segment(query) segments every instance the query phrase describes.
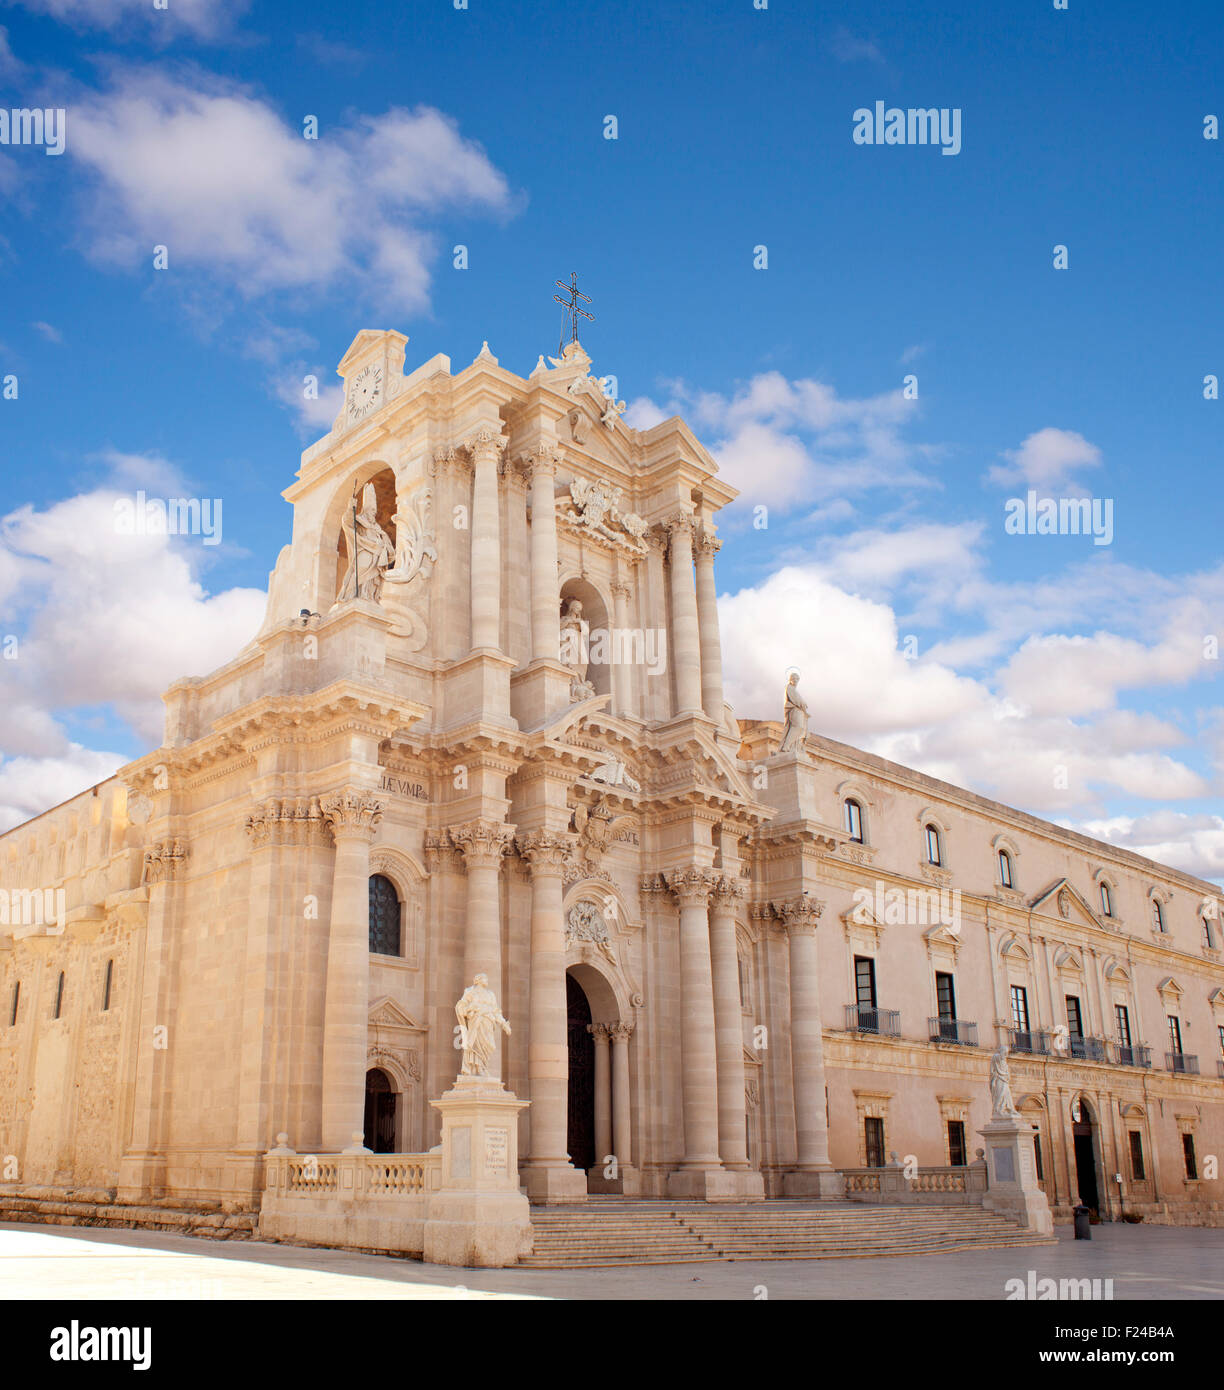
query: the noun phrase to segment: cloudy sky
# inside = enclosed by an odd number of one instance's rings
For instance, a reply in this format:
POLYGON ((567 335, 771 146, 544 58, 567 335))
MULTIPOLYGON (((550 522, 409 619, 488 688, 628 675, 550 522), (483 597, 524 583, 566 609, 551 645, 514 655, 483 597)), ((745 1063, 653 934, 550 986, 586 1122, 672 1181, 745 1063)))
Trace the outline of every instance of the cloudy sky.
POLYGON ((462 367, 486 339, 504 364, 524 374, 558 341, 552 282, 576 270, 597 314, 583 341, 642 426, 679 411, 710 446, 742 498, 724 515, 719 577, 729 696, 742 716, 777 717, 784 668, 799 666, 815 729, 1224 882, 1224 699, 1219 678, 1224 596, 1218 513, 1223 403, 1205 398, 1204 378, 1224 374, 1220 241, 1224 153, 1203 122, 1224 112, 1217 74, 1224 15, 1218 3, 984 6, 976 0, 878 0, 756 9, 750 0, 615 7, 372 0, 364 7, 194 0, 0 0, 0 106, 66 109, 66 153, 0 143, 0 378, 16 378, 16 399, 0 399, 0 659, 0 827, 71 795, 159 741, 162 688, 232 657, 259 625, 266 577, 291 523, 279 493, 338 407, 335 364, 363 326, 407 332, 409 366, 443 351, 462 367), (221 499, 222 543, 115 534, 114 501, 137 491, 221 499), (959 109, 962 150, 854 143, 855 111, 875 105, 959 109), (1112 519, 1111 537, 1008 533, 1007 502, 1035 496, 1096 499, 1112 519), (302 398, 306 375, 324 383, 320 400, 302 398))

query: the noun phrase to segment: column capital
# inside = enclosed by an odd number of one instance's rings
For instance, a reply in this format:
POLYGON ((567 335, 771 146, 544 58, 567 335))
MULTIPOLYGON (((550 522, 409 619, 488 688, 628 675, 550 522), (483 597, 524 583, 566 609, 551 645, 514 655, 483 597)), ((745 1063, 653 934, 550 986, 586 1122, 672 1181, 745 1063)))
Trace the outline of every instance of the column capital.
POLYGON ((627 600, 632 596, 633 590, 631 585, 621 580, 617 580, 612 583, 610 587, 614 596, 627 600))
POLYGON ((681 509, 664 519, 662 526, 673 544, 680 538, 686 539, 691 544, 697 526, 696 519, 692 513, 681 509))
POLYGON ((722 548, 722 541, 715 534, 712 529, 702 526, 698 534, 695 547, 699 558, 707 558, 711 560, 722 548))
POLYGON ((736 904, 746 896, 746 883, 742 878, 721 874, 712 891, 712 903, 715 908, 728 909, 734 911, 736 904))
POLYGON ((253 851, 275 845, 316 843, 322 840, 326 821, 317 798, 271 798, 259 806, 246 818, 245 825, 253 851))
POLYGON ((606 1026, 613 1043, 626 1043, 634 1029, 634 1022, 618 1021, 604 1026, 606 1026))
POLYGON ((364 838, 367 842, 371 841, 383 814, 383 805, 377 798, 365 792, 352 788, 347 788, 320 798, 319 807, 323 818, 327 823, 335 840, 346 838, 364 838))
POLYGON ((707 906, 711 895, 720 877, 716 869, 694 867, 673 871, 666 874, 665 879, 668 887, 675 895, 683 906, 690 906, 694 905, 707 906))
POLYGON ((773 904, 774 913, 785 931, 791 934, 807 932, 815 933, 825 903, 804 893, 795 899, 773 904))
POLYGON ((553 443, 541 442, 528 451, 523 457, 522 462, 529 476, 533 479, 538 476, 546 478, 555 477, 561 458, 559 447, 553 443))
POLYGON ((533 878, 541 875, 550 874, 556 876, 562 875, 576 848, 575 838, 571 834, 537 831, 518 836, 516 842, 520 855, 529 862, 533 878))
POLYGON ((614 1025, 602 1023, 593 1023, 586 1026, 587 1030, 597 1042, 607 1042, 611 1034, 611 1030, 614 1025))
POLYGON ((465 440, 463 446, 475 460, 499 457, 506 447, 508 441, 505 435, 493 431, 483 426, 465 440))
POLYGON ((142 883, 150 886, 165 882, 172 882, 177 879, 190 852, 187 841, 181 837, 155 843, 146 848, 143 855, 142 883))
POLYGON ((515 827, 507 824, 478 818, 449 828, 451 842, 463 853, 468 868, 497 867, 512 844, 515 827))

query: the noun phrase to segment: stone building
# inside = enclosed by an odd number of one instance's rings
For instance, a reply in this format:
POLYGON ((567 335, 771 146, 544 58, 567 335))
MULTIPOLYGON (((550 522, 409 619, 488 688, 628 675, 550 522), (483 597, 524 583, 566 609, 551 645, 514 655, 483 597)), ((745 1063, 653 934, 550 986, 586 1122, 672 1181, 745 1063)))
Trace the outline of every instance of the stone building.
POLYGON ((637 432, 603 393, 579 344, 520 378, 485 349, 460 372, 438 355, 405 376, 405 337, 362 331, 342 361, 345 404, 330 433, 306 451, 292 485, 293 536, 276 561, 263 628, 229 665, 169 688, 163 746, 0 839, 0 1152, 5 1190, 114 1188, 121 1199, 177 1198, 258 1204, 267 1152, 283 1134, 297 1153, 426 1152, 439 1140, 434 1100, 456 1077, 455 1000, 484 971, 513 1027, 496 1058, 506 1085, 530 1103, 519 1121, 520 1180, 533 1202, 567 1202, 596 1192, 729 1201, 870 1191, 869 1172, 897 1160, 940 1171, 971 1164, 989 1114, 988 1054, 1008 1047, 1015 1104, 1035 1128, 1041 1182, 1057 1216, 1081 1196, 1108 1218, 1133 1209, 1159 1221, 1219 1224, 1224 1194, 1214 1159, 1224 1145, 1224 976, 1216 886, 808 732, 800 698, 780 723, 737 719, 725 701, 715 591, 716 515, 735 495, 679 418, 637 432))

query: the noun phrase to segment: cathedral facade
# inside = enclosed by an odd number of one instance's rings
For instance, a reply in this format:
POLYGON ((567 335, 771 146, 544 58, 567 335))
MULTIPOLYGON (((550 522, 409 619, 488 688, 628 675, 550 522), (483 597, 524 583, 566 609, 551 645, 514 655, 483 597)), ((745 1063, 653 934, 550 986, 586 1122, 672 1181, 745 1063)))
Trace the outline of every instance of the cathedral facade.
POLYGON ((507 1020, 492 1067, 519 1098, 519 1180, 533 1203, 577 1203, 591 1194, 744 1202, 776 1198, 872 1198, 895 1167, 934 1193, 976 1162, 979 1129, 990 1120, 989 1058, 1004 1049, 1015 1107, 1034 1128, 1038 1179, 1056 1216, 1082 1200, 1104 1217, 1219 1225, 1224 1211, 1224 984, 1218 887, 809 732, 802 687, 779 674, 779 721, 737 718, 725 701, 715 582, 716 515, 735 495, 681 419, 634 431, 602 391, 578 342, 520 378, 485 349, 462 371, 438 355, 406 375, 403 335, 362 331, 341 363, 344 409, 286 489, 294 527, 272 573, 263 627, 229 665, 169 688, 164 743, 105 782, 0 837, 0 1191, 108 1192, 127 1202, 176 1199, 259 1206, 268 1152, 426 1154, 439 1140, 438 1098, 459 1071, 455 1001, 483 973, 507 1020))

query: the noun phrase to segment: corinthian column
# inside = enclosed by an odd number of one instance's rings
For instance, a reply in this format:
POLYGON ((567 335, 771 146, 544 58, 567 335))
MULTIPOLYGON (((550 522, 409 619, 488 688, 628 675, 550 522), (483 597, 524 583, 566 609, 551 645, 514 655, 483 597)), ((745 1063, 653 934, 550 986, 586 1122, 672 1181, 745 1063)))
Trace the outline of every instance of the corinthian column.
POLYGON ((713 893, 710 914, 710 942, 717 1048, 719 1150, 724 1167, 735 1170, 747 1170, 749 1166, 746 1142, 744 1049, 736 935, 736 904, 744 895, 745 889, 741 881, 723 876, 719 879, 713 893))
POLYGON ((626 1169, 631 1166, 632 1154, 630 1079, 628 1044, 633 1027, 632 1023, 616 1022, 608 1025, 612 1052, 612 1151, 616 1159, 619 1172, 623 1177, 626 1169))
POLYGON ((674 664, 678 708, 676 713, 701 713, 702 672, 699 628, 693 565, 693 539, 694 521, 691 513, 679 512, 667 522, 670 539, 671 618, 672 624, 670 658, 674 664))
POLYGON ((382 814, 381 803, 363 791, 348 789, 320 799, 320 810, 331 830, 335 846, 326 977, 322 1079, 322 1148, 328 1152, 363 1148, 365 1089, 368 1029, 369 933, 369 847, 382 814))
POLYGON ((467 443, 473 462, 471 553, 471 619, 473 648, 500 649, 500 606, 501 551, 498 482, 498 461, 506 442, 505 438, 483 428, 467 443))
POLYGON ((609 1025, 602 1023, 592 1023, 587 1027, 594 1040, 594 1122, 595 1168, 602 1170, 612 1149, 612 1102, 609 1045, 610 1038, 609 1025))
MULTIPOLYGON (((499 999, 504 997, 502 976, 500 910, 500 864, 513 839, 514 827, 500 822, 477 819, 449 828, 451 842, 464 854, 467 873, 467 916, 464 945, 464 982, 470 984, 477 973, 486 973, 491 987, 499 999)), ((500 1077, 501 1036, 499 1031, 494 1056, 490 1063, 491 1076, 500 1077)))
POLYGON ((794 1171, 786 1175, 784 1183, 787 1196, 840 1196, 842 1186, 829 1160, 817 943, 817 925, 824 904, 804 894, 794 901, 777 905, 776 912, 786 928, 789 950, 791 1059, 796 1136, 796 1162, 794 1171))
POLYGON ((519 838, 519 851, 531 866, 532 886, 528 1067, 530 1110, 530 1154, 526 1163, 525 1179, 529 1198, 536 1202, 583 1200, 587 1193, 586 1176, 572 1166, 568 1152, 568 1030, 563 903, 563 873, 575 843, 570 835, 540 831, 519 838))
POLYGON ((667 882, 680 904, 679 941, 680 950, 682 1105, 685 1154, 677 1178, 675 1195, 688 1195, 690 1187, 684 1170, 716 1170, 720 1168, 719 1149, 717 1066, 708 913, 709 896, 719 877, 715 871, 696 867, 667 874, 667 882))
POLYGON ((721 728, 724 718, 724 703, 721 648, 714 570, 714 556, 721 547, 721 542, 704 526, 696 546, 696 588, 700 643, 702 705, 707 716, 721 728))
POLYGON ((530 571, 532 655, 534 660, 546 659, 557 661, 560 656, 558 572, 557 567, 558 553, 555 502, 555 481, 557 457, 551 450, 544 448, 531 453, 528 460, 531 472, 531 510, 530 571))

